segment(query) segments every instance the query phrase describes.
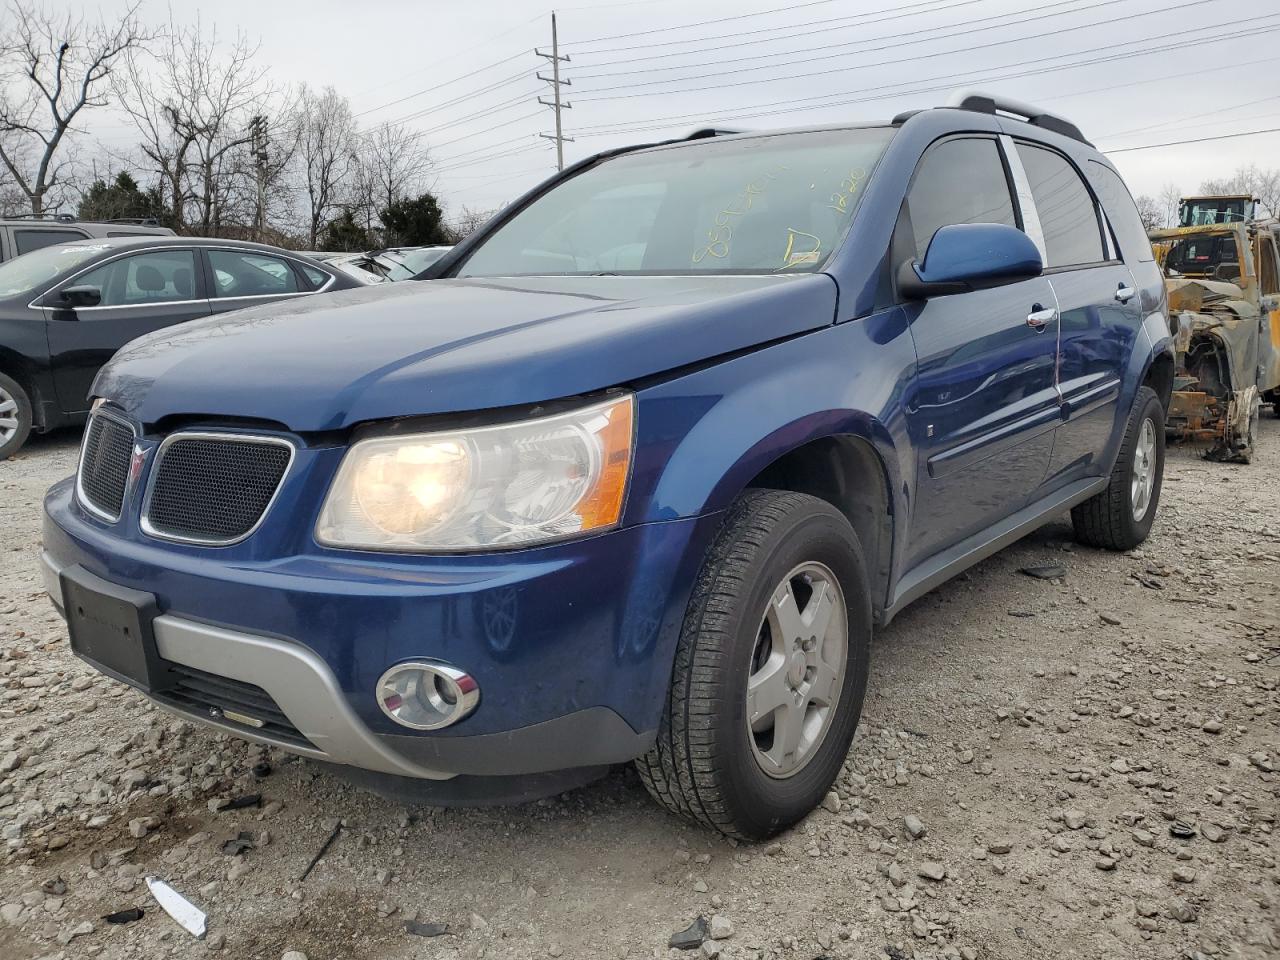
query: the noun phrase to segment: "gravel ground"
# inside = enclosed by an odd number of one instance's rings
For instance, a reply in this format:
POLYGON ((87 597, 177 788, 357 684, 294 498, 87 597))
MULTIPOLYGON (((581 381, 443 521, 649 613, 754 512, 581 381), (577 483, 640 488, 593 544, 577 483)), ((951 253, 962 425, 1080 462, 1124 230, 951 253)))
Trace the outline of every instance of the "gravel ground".
POLYGON ((668 937, 702 915, 719 938, 701 946, 702 955, 745 958, 1255 958, 1280 956, 1280 878, 1275 822, 1280 803, 1280 423, 1264 417, 1260 457, 1250 467, 1210 464, 1186 450, 1170 453, 1160 519, 1143 550, 1117 556, 1075 547, 1066 522, 1055 523, 916 603, 877 639, 866 710, 845 773, 825 807, 772 845, 739 847, 669 817, 652 804, 629 768, 555 800, 495 811, 410 809, 354 790, 318 765, 267 752, 176 720, 74 659, 38 578, 39 502, 47 485, 74 469, 75 436, 41 438, 0 469, 0 528, 6 557, 0 575, 0 957, 231 957, 276 960, 399 960, 403 958, 666 958, 668 937), (154 872, 209 912, 209 937, 198 945, 154 905, 140 877, 154 872), (146 916, 128 925, 107 925, 102 915, 138 905, 146 916), (1042 582, 1018 571, 1044 563, 1063 566, 1063 578, 1042 582), (262 807, 215 811, 224 800, 259 792, 262 807), (305 882, 298 878, 340 821, 338 837, 305 882), (407 932, 412 922, 448 924, 448 934, 429 938, 407 932))

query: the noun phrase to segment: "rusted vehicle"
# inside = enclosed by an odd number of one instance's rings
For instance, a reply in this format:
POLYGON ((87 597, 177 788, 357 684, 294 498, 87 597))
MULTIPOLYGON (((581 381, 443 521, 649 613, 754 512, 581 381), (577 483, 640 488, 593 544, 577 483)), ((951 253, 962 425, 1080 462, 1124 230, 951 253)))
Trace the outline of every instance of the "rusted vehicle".
POLYGON ((1177 367, 1167 426, 1170 437, 1208 444, 1210 459, 1248 463, 1252 457, 1261 404, 1280 402, 1280 252, 1277 247, 1277 224, 1253 221, 1181 227, 1150 232, 1152 242, 1169 244, 1164 262, 1171 324, 1176 339, 1177 367))

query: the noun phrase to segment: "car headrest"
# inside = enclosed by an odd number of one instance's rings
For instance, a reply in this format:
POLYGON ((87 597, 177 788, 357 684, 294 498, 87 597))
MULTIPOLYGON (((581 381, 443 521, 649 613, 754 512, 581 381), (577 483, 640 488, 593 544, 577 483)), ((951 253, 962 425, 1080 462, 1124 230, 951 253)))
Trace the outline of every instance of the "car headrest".
POLYGON ((156 267, 149 265, 140 265, 136 271, 135 282, 139 289, 149 293, 162 292, 167 286, 163 276, 156 267))
POLYGON ((173 274, 173 284, 178 295, 185 298, 190 298, 193 293, 192 271, 188 268, 177 268, 173 274))

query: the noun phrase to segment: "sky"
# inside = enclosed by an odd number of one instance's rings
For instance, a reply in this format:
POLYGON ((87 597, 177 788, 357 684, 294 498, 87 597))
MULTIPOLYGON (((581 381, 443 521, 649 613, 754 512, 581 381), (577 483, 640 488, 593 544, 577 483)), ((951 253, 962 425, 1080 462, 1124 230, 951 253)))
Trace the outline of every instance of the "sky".
MULTIPOLYGON (((1134 194, 1158 195, 1167 183, 1192 194, 1204 179, 1224 177, 1246 163, 1280 168, 1280 132, 1139 151, 1122 149, 1280 126, 1280 3, 1245 0, 805 0, 784 5, 778 0, 601 0, 557 9, 565 100, 566 163, 614 146, 677 136, 709 124, 743 129, 886 120, 902 110, 941 105, 954 87, 975 87, 1034 103, 1070 119, 1115 162, 1134 194)), ((330 85, 348 97, 363 127, 401 120, 423 130, 435 163, 435 190, 452 218, 465 208, 488 210, 516 196, 555 170, 554 145, 538 135, 554 131, 553 111, 536 103, 552 91, 534 72, 550 73, 550 63, 534 54, 551 50, 551 14, 538 0, 483 0, 422 3, 411 0, 221 0, 216 4, 144 1, 140 15, 150 23, 202 20, 229 40, 239 30, 255 41, 275 83, 330 85)), ((87 133, 117 152, 128 148, 131 133, 121 118, 101 110, 84 124, 87 133)), ((118 15, 126 0, 106 0, 84 8, 89 17, 118 15)))

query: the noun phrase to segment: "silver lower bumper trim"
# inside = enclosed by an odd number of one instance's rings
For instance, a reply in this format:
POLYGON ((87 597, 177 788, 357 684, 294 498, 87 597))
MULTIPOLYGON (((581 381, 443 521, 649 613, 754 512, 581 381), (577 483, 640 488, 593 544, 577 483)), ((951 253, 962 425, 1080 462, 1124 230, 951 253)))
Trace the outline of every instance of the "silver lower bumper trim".
MULTIPOLYGON (((167 614, 156 617, 153 627, 158 653, 165 660, 256 686, 266 691, 293 725, 317 748, 312 750, 264 736, 252 728, 184 710, 154 700, 169 712, 251 741, 274 746, 296 754, 395 775, 434 780, 450 780, 455 774, 420 766, 389 749, 355 714, 326 664, 310 650, 298 644, 268 637, 234 631, 167 614)), ((47 590, 57 606, 61 608, 60 567, 47 552, 42 554, 42 573, 47 590)))

